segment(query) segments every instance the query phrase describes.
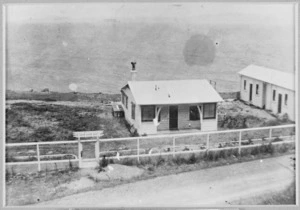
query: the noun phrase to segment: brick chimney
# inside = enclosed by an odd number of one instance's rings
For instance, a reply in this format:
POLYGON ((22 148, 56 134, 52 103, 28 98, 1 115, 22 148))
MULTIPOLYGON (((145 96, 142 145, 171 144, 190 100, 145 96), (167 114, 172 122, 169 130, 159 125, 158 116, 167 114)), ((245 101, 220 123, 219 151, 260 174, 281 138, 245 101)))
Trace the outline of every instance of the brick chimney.
POLYGON ((136 62, 131 62, 132 67, 131 74, 131 81, 135 81, 137 76, 136 66, 136 62))

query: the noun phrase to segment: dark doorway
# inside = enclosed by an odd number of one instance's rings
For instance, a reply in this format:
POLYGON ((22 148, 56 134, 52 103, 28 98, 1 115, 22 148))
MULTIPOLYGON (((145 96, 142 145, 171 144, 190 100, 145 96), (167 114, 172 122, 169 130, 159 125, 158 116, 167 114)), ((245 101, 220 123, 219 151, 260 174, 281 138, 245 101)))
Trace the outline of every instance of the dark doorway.
POLYGON ((281 113, 281 109, 282 99, 282 95, 280 94, 278 94, 278 113, 281 113))
POLYGON ((169 109, 169 126, 170 130, 177 130, 178 128, 178 106, 170 106, 169 109))
POLYGON ((252 86, 254 85, 250 84, 249 92, 250 90, 249 95, 249 101, 252 101, 252 86))

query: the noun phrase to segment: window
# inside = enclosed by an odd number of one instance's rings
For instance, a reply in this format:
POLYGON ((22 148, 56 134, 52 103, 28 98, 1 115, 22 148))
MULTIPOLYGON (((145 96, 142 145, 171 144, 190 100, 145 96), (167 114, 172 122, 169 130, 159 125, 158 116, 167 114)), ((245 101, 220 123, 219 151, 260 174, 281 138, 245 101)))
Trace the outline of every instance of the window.
POLYGON ((131 103, 131 118, 134 119, 135 119, 135 104, 133 103, 131 103))
POLYGON ((206 103, 208 104, 204 104, 203 107, 203 119, 215 119, 216 117, 216 103, 206 103))
POLYGON ((125 105, 127 109, 128 107, 128 96, 125 95, 125 105))
POLYGON ((198 110, 197 106, 190 106, 189 113, 189 118, 191 121, 200 120, 199 110, 198 110))
POLYGON ((155 107, 153 106, 143 106, 141 107, 142 111, 142 122, 146 122, 153 121, 153 120, 155 117, 155 107))
POLYGON ((276 90, 273 90, 273 101, 277 100, 276 99, 276 90))
POLYGON ((121 93, 121 100, 123 105, 125 105, 124 99, 125 99, 124 93, 122 91, 121 93))
POLYGON ((259 84, 256 84, 256 95, 260 94, 259 93, 259 84))
POLYGON ((288 99, 288 94, 285 94, 285 100, 284 104, 287 105, 288 99))
POLYGON ((246 86, 247 84, 246 80, 244 80, 244 90, 246 90, 246 86))

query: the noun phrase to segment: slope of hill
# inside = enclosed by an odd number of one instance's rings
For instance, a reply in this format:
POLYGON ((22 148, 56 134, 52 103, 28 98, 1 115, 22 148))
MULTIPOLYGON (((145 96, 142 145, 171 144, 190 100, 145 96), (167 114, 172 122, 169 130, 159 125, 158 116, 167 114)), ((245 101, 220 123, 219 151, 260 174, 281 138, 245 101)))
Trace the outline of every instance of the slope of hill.
POLYGON ((8 39, 7 44, 8 48, 7 67, 7 88, 15 90, 26 90, 33 89, 38 90, 47 87, 54 91, 69 92, 68 86, 72 83, 78 84, 78 92, 96 92, 117 93, 122 86, 130 79, 130 61, 137 60, 138 80, 185 79, 196 78, 213 80, 217 82, 217 88, 220 92, 237 90, 239 82, 236 72, 252 63, 291 72, 293 71, 293 35, 291 31, 273 26, 239 25, 230 24, 226 25, 188 25, 153 22, 145 24, 141 22, 115 22, 83 23, 65 22, 21 24, 9 24, 7 34, 8 39), (183 53, 187 42, 193 35, 203 35, 209 38, 215 45, 215 56, 212 63, 205 65, 188 65, 185 61, 183 53))

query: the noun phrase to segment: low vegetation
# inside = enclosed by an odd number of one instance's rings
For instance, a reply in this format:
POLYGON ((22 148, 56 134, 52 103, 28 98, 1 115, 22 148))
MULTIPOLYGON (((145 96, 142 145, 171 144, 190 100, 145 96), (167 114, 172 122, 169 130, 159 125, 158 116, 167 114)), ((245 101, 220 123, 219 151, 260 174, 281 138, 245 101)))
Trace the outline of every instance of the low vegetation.
MULTIPOLYGON (((149 158, 143 158, 138 163, 136 159, 124 159, 120 161, 114 160, 109 160, 109 164, 115 163, 123 164, 129 166, 136 166, 144 170, 144 173, 138 177, 124 180, 122 179, 117 179, 98 181, 93 184, 76 191, 65 188, 64 184, 81 179, 83 172, 71 164, 66 169, 60 170, 56 169, 51 171, 45 171, 38 173, 26 174, 22 174, 10 171, 6 171, 6 201, 7 205, 22 205, 35 203, 50 200, 80 192, 84 192, 92 190, 99 190, 110 187, 127 183, 129 183, 161 176, 202 169, 241 162, 278 156, 284 154, 294 154, 295 150, 294 144, 281 144, 277 145, 269 144, 251 148, 243 149, 241 155, 238 155, 238 151, 234 149, 211 151, 207 153, 178 155, 174 158, 171 156, 160 156, 149 158)), ((285 198, 285 204, 294 204, 293 199, 285 198)), ((275 198, 280 203, 280 198, 275 198)))
POLYGON ((6 109, 6 143, 19 142, 51 141, 68 140, 74 139, 72 133, 75 131, 83 131, 104 130, 104 138, 120 137, 125 136, 129 136, 130 134, 126 128, 124 120, 120 119, 120 120, 112 118, 105 118, 98 116, 106 111, 104 109, 92 107, 82 107, 47 104, 27 103, 14 103, 16 104, 11 104, 9 109, 6 109))

